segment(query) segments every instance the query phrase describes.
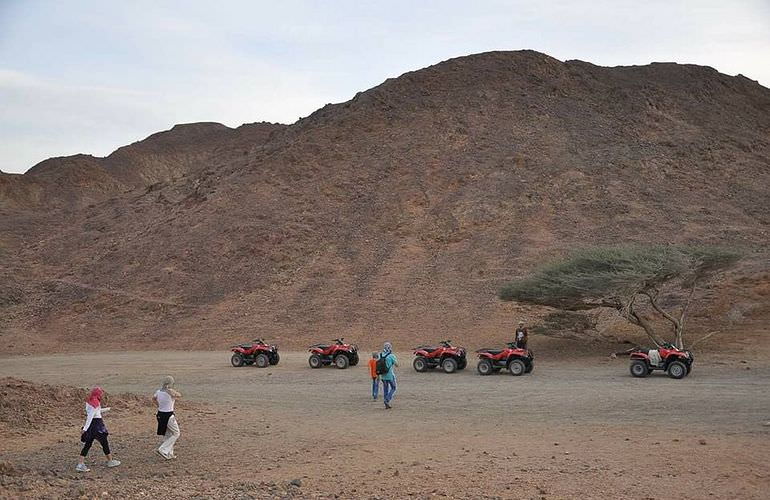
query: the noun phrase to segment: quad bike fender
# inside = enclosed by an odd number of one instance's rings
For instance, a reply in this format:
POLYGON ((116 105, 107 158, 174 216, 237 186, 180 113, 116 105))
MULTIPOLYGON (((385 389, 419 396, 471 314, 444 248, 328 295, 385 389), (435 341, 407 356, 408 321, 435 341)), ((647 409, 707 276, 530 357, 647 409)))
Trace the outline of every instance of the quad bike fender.
POLYGON ((641 352, 632 352, 630 355, 630 359, 632 360, 636 359, 640 359, 645 361, 649 363, 650 359, 648 355, 648 354, 641 352))
POLYGON ((231 348, 231 350, 232 352, 237 353, 244 355, 246 354, 246 350, 244 348, 240 347, 235 347, 231 348))
POLYGON ((315 354, 324 355, 324 350, 323 350, 319 348, 313 347, 308 349, 308 352, 315 354))
POLYGON ((492 354, 487 352, 479 352, 478 355, 479 359, 488 359, 493 360, 495 359, 495 355, 492 354))
POLYGON ((425 358, 429 357, 427 351, 421 350, 419 349, 414 351, 414 355, 416 356, 425 357, 425 358))

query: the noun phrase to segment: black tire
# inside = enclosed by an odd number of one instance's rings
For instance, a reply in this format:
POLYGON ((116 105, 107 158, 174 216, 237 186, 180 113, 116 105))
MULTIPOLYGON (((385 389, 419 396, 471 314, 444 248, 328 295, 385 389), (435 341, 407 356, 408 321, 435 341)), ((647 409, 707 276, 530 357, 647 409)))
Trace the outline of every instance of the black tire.
POLYGON ((339 369, 346 369, 350 365, 350 361, 348 357, 344 354, 340 354, 334 358, 334 362, 335 366, 339 369))
POLYGON ((276 365, 278 364, 280 360, 280 356, 278 352, 275 352, 273 356, 269 359, 271 360, 269 361, 271 365, 276 365))
POLYGON ((692 363, 688 364, 687 365, 687 374, 688 376, 691 372, 692 368, 692 363))
POLYGON ((445 358, 442 363, 442 368, 445 373, 449 374, 453 373, 457 371, 458 365, 457 361, 453 358, 445 358))
POLYGON ((428 364, 426 360, 425 360, 423 356, 418 356, 414 359, 413 364, 414 370, 421 373, 426 372, 428 369, 428 364))
POLYGON ((518 359, 513 359, 509 364, 508 369, 513 376, 519 376, 525 373, 526 369, 526 366, 522 360, 518 359))
POLYGON ((270 365, 270 361, 268 355, 264 353, 261 353, 257 355, 255 359, 255 363, 258 368, 265 368, 269 366, 270 365))
POLYGON ((642 360, 637 359, 632 361, 630 365, 629 370, 632 376, 639 378, 643 378, 649 376, 650 370, 646 362, 642 360))
POLYGON ((525 373, 529 374, 530 373, 533 371, 534 367, 534 361, 532 360, 527 364, 526 368, 525 373))
POLYGON ((466 368, 467 366, 467 358, 460 358, 460 359, 458 362, 458 370, 462 370, 466 368))
POLYGON ((231 358, 231 363, 233 367, 242 367, 245 363, 244 359, 242 355, 238 353, 234 353, 231 358))
POLYGON ((485 376, 490 375, 494 372, 494 368, 491 361, 487 359, 480 359, 477 365, 477 372, 481 375, 485 376))
POLYGON ((308 362, 309 362, 310 367, 315 369, 323 367, 323 363, 320 355, 316 354, 312 354, 309 358, 308 362))
POLYGON ((356 366, 359 362, 359 356, 357 352, 355 353, 353 353, 350 358, 350 366, 356 366))
POLYGON ((684 378, 687 374, 687 368, 685 364, 679 361, 674 361, 669 364, 667 371, 669 377, 676 379, 680 379, 684 378))

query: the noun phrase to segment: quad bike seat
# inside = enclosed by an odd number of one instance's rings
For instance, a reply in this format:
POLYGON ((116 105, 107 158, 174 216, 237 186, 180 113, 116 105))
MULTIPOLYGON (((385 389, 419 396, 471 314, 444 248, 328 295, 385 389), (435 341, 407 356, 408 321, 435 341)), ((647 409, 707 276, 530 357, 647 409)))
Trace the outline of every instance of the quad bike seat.
POLYGON ((504 351, 501 349, 489 349, 483 348, 485 349, 480 349, 479 352, 483 352, 495 355, 502 353, 504 351))
POLYGON ((251 344, 239 344, 238 347, 245 349, 249 349, 253 347, 253 345, 251 344))
POLYGON ((315 344, 310 347, 317 348, 324 350, 328 349, 331 346, 327 344, 315 344))
POLYGON ((438 347, 432 346, 420 346, 416 349, 427 351, 426 352, 430 353, 435 351, 439 348, 438 347))

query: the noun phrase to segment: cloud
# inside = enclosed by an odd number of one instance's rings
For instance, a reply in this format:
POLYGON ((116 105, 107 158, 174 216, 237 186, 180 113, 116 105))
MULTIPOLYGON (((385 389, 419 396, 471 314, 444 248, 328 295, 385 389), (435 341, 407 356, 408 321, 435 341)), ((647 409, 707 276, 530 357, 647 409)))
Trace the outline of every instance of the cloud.
POLYGON ((759 0, 746 2, 654 0, 647 2, 613 0, 534 2, 493 0, 481 1, 368 2, 341 0, 334 3, 291 0, 283 2, 232 1, 218 7, 202 1, 166 1, 98 2, 74 0, 70 2, 13 2, 0 11, 0 78, 0 169, 20 172, 49 156, 82 152, 105 155, 118 147, 180 122, 218 121, 230 126, 262 120, 290 123, 329 102, 340 102, 389 78, 452 57, 489 50, 536 49, 561 59, 580 59, 603 65, 646 64, 653 61, 672 61, 710 65, 729 74, 741 73, 770 84, 770 4, 759 0))

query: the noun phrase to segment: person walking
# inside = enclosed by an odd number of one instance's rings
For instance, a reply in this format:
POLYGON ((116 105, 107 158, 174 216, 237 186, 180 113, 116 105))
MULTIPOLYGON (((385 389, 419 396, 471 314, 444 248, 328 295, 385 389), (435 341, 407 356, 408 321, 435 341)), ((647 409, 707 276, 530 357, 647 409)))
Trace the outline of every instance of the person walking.
POLYGON ((516 346, 521 349, 527 349, 528 331, 524 324, 523 320, 518 322, 518 327, 515 332, 515 338, 516 346))
POLYGON ((376 371, 376 367, 378 356, 378 352, 373 352, 372 357, 369 361, 368 364, 370 371, 370 375, 372 379, 372 397, 375 402, 378 396, 380 383, 380 378, 376 371))
POLYGON ((390 401, 391 402, 396 391, 396 376, 394 368, 398 366, 398 359, 392 351, 392 344, 389 342, 384 342, 383 351, 380 355, 380 359, 384 361, 386 370, 384 374, 379 375, 383 385, 383 396, 384 404, 386 409, 391 409, 390 401))
POLYGON ((174 451, 174 446, 180 435, 180 429, 174 411, 175 400, 183 396, 173 388, 175 382, 173 376, 166 376, 162 382, 162 387, 155 392, 153 396, 154 401, 157 403, 158 409, 156 416, 157 422, 157 435, 164 436, 165 439, 156 451, 160 455, 167 460, 176 458, 174 451))
POLYGON ((97 386, 91 390, 85 405, 86 416, 86 420, 81 433, 81 440, 84 444, 79 457, 79 461, 76 467, 76 471, 81 472, 89 472, 90 470, 85 463, 85 459, 89 451, 94 440, 97 440, 101 445, 107 461, 107 467, 117 467, 122 463, 112 457, 108 439, 108 431, 103 421, 102 414, 108 412, 110 408, 101 406, 101 400, 104 394, 104 390, 97 386))

